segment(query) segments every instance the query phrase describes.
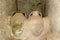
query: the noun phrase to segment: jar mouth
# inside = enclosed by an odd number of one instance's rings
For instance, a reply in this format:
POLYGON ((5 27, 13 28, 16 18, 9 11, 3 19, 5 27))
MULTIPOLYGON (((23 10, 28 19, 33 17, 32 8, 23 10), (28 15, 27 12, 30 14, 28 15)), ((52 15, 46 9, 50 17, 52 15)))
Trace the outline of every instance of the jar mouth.
POLYGON ((36 36, 40 36, 44 30, 44 27, 42 26, 36 25, 38 26, 34 25, 37 27, 32 26, 32 28, 30 30, 32 34, 36 36))
POLYGON ((22 33, 23 32, 23 27, 22 27, 22 24, 21 25, 17 25, 16 27, 12 28, 12 33, 14 34, 15 37, 19 37, 22 33), (16 27, 17 27, 17 28, 16 27))
POLYGON ((15 32, 15 36, 18 37, 20 37, 23 32, 23 30, 21 29, 17 29, 15 32))
POLYGON ((35 36, 40 36, 42 34, 43 30, 43 29, 38 30, 40 31, 32 31, 32 34, 35 36))

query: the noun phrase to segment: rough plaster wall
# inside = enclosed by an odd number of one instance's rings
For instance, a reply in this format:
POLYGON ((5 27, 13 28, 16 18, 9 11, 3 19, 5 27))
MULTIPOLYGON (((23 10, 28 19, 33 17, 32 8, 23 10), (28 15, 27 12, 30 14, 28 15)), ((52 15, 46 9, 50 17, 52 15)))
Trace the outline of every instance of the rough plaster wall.
POLYGON ((15 5, 16 1, 17 0, 0 0, 0 40, 11 40, 9 39, 11 31, 10 26, 10 19, 9 15, 10 15, 14 12, 16 11, 16 3, 15 5))
MULTIPOLYGON (((47 5, 46 8, 47 6, 46 13, 48 13, 48 15, 50 19, 51 23, 51 27, 52 27, 54 33, 56 33, 56 36, 60 38, 60 0, 46 0, 47 5)), ((59 40, 60 40, 60 39, 59 38, 59 40)))
POLYGON ((16 0, 0 0, 0 14, 6 15, 10 15, 14 12, 16 11, 16 0))
POLYGON ((10 25, 9 18, 2 15, 0 17, 0 40, 11 40, 9 39, 10 37, 11 30, 10 25))
MULTIPOLYGON (((36 10, 40 11, 44 14, 44 6, 45 0, 17 0, 18 7, 18 11, 26 13, 27 15, 32 11, 36 10)), ((42 15, 44 16, 46 15, 42 15)))

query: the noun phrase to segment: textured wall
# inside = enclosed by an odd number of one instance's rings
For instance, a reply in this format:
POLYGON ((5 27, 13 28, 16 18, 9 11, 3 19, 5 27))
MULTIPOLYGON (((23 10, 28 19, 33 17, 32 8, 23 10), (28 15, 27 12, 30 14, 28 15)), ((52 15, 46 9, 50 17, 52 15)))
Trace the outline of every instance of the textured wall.
POLYGON ((42 11, 40 12, 44 13, 44 6, 45 0, 17 0, 18 7, 18 11, 26 13, 28 15, 31 11, 35 10, 42 11))
POLYGON ((0 14, 6 15, 10 15, 14 12, 16 11, 16 0, 0 0, 0 14))
MULTIPOLYGON (((46 1, 47 5, 46 8, 47 6, 46 13, 48 13, 49 17, 50 17, 51 25, 52 28, 54 33, 56 33, 56 36, 60 38, 60 0, 48 0, 46 1)), ((59 40, 60 40, 60 39, 59 38, 59 40)))
POLYGON ((0 0, 0 40, 11 40, 9 39, 11 31, 10 24, 9 25, 10 21, 9 15, 10 15, 14 12, 16 11, 16 3, 15 5, 16 1, 17 0, 0 0))

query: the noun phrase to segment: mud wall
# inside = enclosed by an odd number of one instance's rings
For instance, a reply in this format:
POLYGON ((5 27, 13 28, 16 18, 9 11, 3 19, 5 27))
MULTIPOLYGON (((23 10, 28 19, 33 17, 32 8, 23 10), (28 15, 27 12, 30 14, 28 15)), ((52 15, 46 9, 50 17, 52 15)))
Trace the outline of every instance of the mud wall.
POLYGON ((60 39, 60 0, 46 0, 46 14, 47 12, 49 19, 50 17, 50 21, 51 23, 50 24, 52 29, 55 34, 56 32, 56 37, 57 35, 60 39))
POLYGON ((16 0, 0 0, 0 14, 6 15, 10 15, 16 11, 16 0))
POLYGON ((9 39, 10 37, 11 30, 10 25, 10 17, 9 16, 13 14, 16 10, 16 3, 15 5, 16 1, 17 0, 0 0, 0 40, 11 40, 9 39))

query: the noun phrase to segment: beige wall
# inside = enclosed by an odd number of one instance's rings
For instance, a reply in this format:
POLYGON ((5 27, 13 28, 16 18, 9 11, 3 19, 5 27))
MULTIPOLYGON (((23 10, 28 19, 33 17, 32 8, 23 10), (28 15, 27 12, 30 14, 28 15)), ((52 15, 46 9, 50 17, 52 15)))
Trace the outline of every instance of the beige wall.
POLYGON ((60 0, 48 0, 46 1, 47 5, 46 8, 47 6, 46 13, 48 13, 48 15, 50 19, 51 23, 51 27, 52 27, 54 34, 55 32, 57 36, 60 36, 60 0))
POLYGON ((16 1, 17 0, 0 0, 0 40, 11 40, 9 39, 11 31, 10 26, 9 22, 10 24, 10 20, 8 19, 11 19, 7 16, 12 15, 12 13, 16 11, 16 3, 15 5, 16 1))
POLYGON ((16 11, 16 0, 0 0, 0 14, 6 15, 10 15, 14 12, 16 11))

